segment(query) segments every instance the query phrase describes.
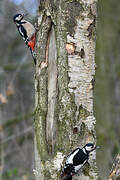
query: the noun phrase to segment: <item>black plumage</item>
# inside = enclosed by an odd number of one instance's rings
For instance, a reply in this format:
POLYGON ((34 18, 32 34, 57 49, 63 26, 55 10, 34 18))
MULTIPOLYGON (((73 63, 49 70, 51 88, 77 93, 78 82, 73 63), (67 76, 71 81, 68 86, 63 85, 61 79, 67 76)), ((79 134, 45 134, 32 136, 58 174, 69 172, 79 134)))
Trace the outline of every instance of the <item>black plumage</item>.
POLYGON ((13 18, 13 20, 17 27, 18 31, 22 37, 22 38, 24 41, 26 45, 27 45, 31 52, 32 56, 34 60, 35 65, 36 64, 36 60, 35 53, 34 48, 35 50, 36 36, 36 30, 34 26, 29 22, 23 19, 25 15, 26 14, 16 14, 13 18))
POLYGON ((96 146, 94 144, 90 143, 86 144, 81 150, 81 148, 77 148, 68 155, 65 162, 63 170, 61 174, 61 180, 72 180, 72 176, 74 176, 88 161, 89 157, 89 153, 96 149, 96 146))

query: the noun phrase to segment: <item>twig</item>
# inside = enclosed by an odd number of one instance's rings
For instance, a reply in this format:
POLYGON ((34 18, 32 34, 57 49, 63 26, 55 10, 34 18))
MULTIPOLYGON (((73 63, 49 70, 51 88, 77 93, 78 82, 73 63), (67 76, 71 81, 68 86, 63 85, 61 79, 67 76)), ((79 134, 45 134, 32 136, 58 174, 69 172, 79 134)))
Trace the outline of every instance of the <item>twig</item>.
POLYGON ((14 140, 19 137, 24 135, 25 134, 33 131, 33 127, 31 126, 29 127, 23 131, 17 134, 18 135, 13 135, 1 141, 1 144, 5 143, 11 140, 14 140))
POLYGON ((116 158, 114 163, 113 164, 111 172, 109 178, 108 176, 108 180, 116 180, 120 179, 120 154, 118 154, 116 158))

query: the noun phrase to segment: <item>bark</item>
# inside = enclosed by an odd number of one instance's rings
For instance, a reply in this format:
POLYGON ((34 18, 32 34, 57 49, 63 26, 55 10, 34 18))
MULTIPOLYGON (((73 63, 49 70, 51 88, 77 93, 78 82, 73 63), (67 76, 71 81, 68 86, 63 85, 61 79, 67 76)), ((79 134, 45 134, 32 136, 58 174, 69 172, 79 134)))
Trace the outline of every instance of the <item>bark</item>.
MULTIPOLYGON (((35 80, 35 145, 36 167, 34 171, 37 180, 39 179, 43 180, 60 179, 61 166, 66 155, 72 151, 75 148, 79 146, 81 147, 88 142, 92 142, 96 143, 95 129, 94 128, 96 121, 93 112, 93 93, 95 70, 95 43, 96 9, 97 0, 41 0, 40 3, 38 15, 38 22, 37 45, 36 49, 37 55, 37 62, 35 80)), ((90 157, 89 166, 87 166, 74 178, 87 180, 90 179, 97 179, 96 165, 95 163, 96 155, 94 151, 90 157)))

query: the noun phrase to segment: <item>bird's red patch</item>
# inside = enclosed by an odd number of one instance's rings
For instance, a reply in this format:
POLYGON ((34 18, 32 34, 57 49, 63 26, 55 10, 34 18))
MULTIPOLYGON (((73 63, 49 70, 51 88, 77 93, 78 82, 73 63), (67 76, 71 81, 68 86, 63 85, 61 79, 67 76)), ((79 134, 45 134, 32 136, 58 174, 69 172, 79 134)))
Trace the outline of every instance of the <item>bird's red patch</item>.
POLYGON ((29 46, 32 50, 33 52, 35 47, 35 42, 36 40, 34 35, 28 43, 28 48, 29 46))

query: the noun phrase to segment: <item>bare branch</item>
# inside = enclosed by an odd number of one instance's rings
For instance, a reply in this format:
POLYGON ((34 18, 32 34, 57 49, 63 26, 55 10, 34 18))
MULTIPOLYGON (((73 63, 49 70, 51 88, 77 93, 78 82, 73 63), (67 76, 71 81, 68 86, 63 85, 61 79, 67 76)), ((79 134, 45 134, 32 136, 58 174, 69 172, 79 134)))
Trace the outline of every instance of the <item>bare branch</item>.
POLYGON ((113 166, 109 177, 108 180, 119 180, 120 178, 120 154, 118 154, 116 158, 114 164, 113 162, 113 166))

